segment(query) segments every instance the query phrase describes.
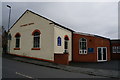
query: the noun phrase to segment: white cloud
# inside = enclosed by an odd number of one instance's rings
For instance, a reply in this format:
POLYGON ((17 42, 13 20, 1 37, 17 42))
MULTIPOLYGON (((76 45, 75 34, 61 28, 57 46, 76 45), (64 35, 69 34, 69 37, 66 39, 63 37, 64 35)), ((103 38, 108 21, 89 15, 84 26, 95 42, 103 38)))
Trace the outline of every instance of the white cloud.
POLYGON ((0 20, 0 27, 2 27, 2 3, 0 1, 0 17, 1 15, 0 20))
POLYGON ((120 0, 0 0, 3 2, 118 2, 120 0))
POLYGON ((22 3, 15 3, 9 2, 7 3, 3 3, 3 17, 4 15, 3 22, 4 26, 6 26, 8 18, 8 9, 6 8, 6 4, 7 4, 11 5, 12 9, 12 13, 11 18, 12 18, 11 23, 12 25, 18 18, 26 9, 29 9, 52 20, 66 26, 67 27, 72 29, 78 32, 84 32, 101 35, 106 37, 115 38, 119 38, 115 35, 118 35, 118 6, 116 2, 78 2, 70 3, 72 2, 52 3, 47 2, 43 3, 41 2, 37 3, 35 2, 29 3, 30 2, 22 3))

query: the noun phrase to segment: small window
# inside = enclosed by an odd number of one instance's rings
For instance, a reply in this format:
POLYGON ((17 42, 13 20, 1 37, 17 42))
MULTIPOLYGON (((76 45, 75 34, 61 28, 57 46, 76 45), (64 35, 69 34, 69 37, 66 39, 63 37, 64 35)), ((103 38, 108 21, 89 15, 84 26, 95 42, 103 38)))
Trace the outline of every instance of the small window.
POLYGON ((34 43, 33 47, 35 48, 39 48, 40 46, 40 33, 39 32, 35 32, 34 35, 34 41, 33 45, 34 43))
POLYGON ((117 53, 120 53, 120 46, 118 46, 117 49, 117 53))
POLYGON ((112 52, 115 53, 117 52, 117 47, 115 46, 112 47, 112 52))
POLYGON ((20 34, 18 32, 15 36, 16 39, 15 48, 20 48, 20 34))
POLYGON ((16 37, 16 48, 19 48, 20 46, 20 37, 16 37))
POLYGON ((40 42, 40 38, 41 34, 40 36, 41 32, 37 29, 32 32, 33 38, 33 46, 32 50, 40 50, 40 45, 41 43, 40 42))
POLYGON ((58 37, 57 40, 57 45, 60 46, 61 46, 61 37, 58 37))
POLYGON ((33 46, 32 50, 40 50, 40 46, 41 42, 40 41, 40 35, 41 37, 40 33, 41 34, 40 30, 37 29, 32 32, 33 38, 33 46))
POLYGON ((85 38, 81 38, 79 41, 79 53, 82 54, 87 54, 87 40, 85 38))
POLYGON ((68 53, 68 45, 69 37, 66 35, 65 34, 64 41, 64 53, 68 53))

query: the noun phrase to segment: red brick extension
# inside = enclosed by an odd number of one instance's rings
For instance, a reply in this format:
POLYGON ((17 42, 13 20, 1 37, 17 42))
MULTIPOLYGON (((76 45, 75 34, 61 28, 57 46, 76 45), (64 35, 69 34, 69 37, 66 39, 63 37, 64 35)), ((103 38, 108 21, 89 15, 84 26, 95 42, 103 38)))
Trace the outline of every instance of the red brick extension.
POLYGON ((110 59, 110 41, 106 39, 97 37, 84 35, 76 34, 74 32, 73 37, 73 56, 72 54, 73 58, 73 62, 97 62, 97 47, 107 47, 107 61, 111 60, 110 59), (81 38, 86 38, 87 40, 87 48, 94 48, 94 52, 92 53, 83 54, 79 54, 79 39, 81 38))

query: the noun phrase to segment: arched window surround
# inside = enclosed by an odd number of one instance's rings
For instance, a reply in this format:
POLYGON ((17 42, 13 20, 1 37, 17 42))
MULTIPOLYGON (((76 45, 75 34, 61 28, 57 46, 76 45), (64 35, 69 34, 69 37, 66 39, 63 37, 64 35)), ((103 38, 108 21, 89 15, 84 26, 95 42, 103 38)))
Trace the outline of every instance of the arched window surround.
POLYGON ((37 29, 33 31, 32 34, 33 36, 35 32, 39 32, 37 33, 41 34, 40 30, 37 29))
POLYGON ((21 35, 18 31, 15 35, 15 37, 20 36, 21 38, 21 35))
POLYGON ((79 54, 87 54, 87 39, 85 38, 80 38, 79 41, 79 54))
POLYGON ((69 39, 68 35, 65 35, 64 38, 65 40, 69 40, 69 39))

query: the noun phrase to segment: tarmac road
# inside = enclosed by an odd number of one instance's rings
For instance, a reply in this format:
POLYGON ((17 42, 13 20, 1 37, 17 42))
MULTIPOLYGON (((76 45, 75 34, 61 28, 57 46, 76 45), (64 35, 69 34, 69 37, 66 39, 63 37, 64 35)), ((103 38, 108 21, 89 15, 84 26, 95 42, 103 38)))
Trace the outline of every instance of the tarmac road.
POLYGON ((71 72, 66 71, 52 68, 41 66, 36 65, 27 63, 19 62, 20 61, 11 60, 6 58, 2 58, 2 78, 27 78, 31 79, 36 78, 104 78, 106 77, 96 76, 86 74, 71 72))
POLYGON ((75 63, 72 62, 71 61, 70 66, 74 66, 79 67, 88 68, 97 69, 110 70, 120 71, 120 60, 110 60, 112 61, 100 62, 81 62, 77 63, 73 62, 75 63))

